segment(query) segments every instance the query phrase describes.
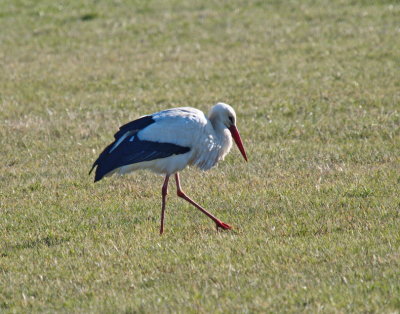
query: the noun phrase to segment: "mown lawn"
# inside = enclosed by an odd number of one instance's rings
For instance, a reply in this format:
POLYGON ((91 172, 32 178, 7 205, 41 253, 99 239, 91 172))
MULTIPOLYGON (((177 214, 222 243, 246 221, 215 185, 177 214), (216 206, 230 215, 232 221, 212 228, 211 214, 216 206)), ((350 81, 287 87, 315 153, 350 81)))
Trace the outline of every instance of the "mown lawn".
POLYGON ((38 1, 0 1, 0 313, 47 312, 203 312, 400 312, 400 3, 396 1, 295 0, 281 1, 138 1, 38 1), (216 232, 214 224, 175 195, 172 184, 166 215, 166 231, 161 238, 158 233, 163 177, 146 172, 106 179, 96 184, 87 174, 92 163, 121 124, 148 113, 175 106, 192 106, 207 111, 217 100, 229 103, 237 110, 238 124, 250 161, 245 164, 236 147, 220 166, 205 173, 190 168, 181 174, 184 191, 224 221, 234 226, 234 231, 216 232))

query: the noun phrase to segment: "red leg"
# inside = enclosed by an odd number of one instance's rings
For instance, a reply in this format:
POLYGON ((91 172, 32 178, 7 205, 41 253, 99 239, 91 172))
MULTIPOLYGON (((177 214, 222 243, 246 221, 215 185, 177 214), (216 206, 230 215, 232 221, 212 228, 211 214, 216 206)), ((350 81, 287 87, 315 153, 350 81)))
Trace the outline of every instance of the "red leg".
POLYGON ((175 177, 177 189, 177 195, 182 198, 184 199, 194 206, 206 215, 216 223, 217 231, 219 227, 226 230, 227 229, 231 229, 233 228, 229 225, 222 222, 214 216, 199 205, 188 197, 182 190, 180 184, 179 178, 179 174, 177 173, 176 172, 175 177))
POLYGON ((164 228, 164 215, 166 204, 166 200, 168 188, 169 175, 166 175, 163 186, 162 187, 162 205, 161 222, 160 231, 160 235, 163 234, 164 228))

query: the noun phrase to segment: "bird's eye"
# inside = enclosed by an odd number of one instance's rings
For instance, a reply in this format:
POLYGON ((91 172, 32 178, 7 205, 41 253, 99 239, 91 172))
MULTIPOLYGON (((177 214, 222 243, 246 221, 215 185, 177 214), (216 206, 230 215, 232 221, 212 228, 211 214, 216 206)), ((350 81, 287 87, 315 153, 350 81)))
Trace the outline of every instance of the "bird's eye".
POLYGON ((229 116, 229 120, 233 125, 234 121, 233 116, 229 116))

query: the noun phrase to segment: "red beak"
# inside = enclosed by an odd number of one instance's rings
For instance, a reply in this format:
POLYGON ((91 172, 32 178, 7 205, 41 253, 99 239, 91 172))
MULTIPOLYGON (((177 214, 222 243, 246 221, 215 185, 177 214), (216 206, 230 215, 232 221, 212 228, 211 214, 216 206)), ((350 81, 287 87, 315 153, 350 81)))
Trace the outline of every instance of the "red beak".
POLYGON ((247 158, 245 150, 240 136, 237 128, 235 127, 237 126, 231 125, 233 126, 229 127, 229 131, 230 131, 233 138, 241 153, 245 160, 247 161, 247 158))

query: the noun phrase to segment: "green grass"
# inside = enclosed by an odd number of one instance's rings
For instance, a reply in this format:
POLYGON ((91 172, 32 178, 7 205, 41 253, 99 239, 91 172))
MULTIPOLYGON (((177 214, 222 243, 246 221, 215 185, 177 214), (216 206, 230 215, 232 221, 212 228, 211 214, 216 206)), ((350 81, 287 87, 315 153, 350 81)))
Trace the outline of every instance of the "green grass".
POLYGON ((400 312, 400 54, 400 5, 398 1, 294 1, 79 1, 1 1, 0 7, 0 312, 204 312, 400 312), (234 226, 234 231, 216 233, 213 223, 175 195, 172 184, 166 211, 166 232, 161 238, 158 233, 163 178, 147 172, 109 178, 95 184, 87 174, 91 164, 121 124, 148 113, 179 105, 192 106, 205 110, 218 101, 228 102, 237 110, 238 124, 250 161, 245 164, 236 147, 220 166, 204 174, 191 168, 181 174, 184 191, 224 221, 234 226))

